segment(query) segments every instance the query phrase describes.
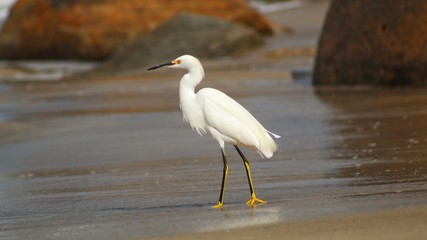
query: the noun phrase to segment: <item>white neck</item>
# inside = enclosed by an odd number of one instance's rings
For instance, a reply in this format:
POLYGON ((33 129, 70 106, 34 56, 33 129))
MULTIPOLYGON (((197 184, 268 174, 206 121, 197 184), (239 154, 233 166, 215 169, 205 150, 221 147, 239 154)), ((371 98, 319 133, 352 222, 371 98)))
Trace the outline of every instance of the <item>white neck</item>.
POLYGON ((201 108, 196 98, 195 87, 200 83, 204 76, 203 68, 200 67, 192 70, 183 76, 180 82, 179 94, 180 100, 180 105, 183 115, 184 120, 190 124, 192 128, 196 130, 200 134, 206 133, 204 122, 202 119, 201 108))
POLYGON ((204 71, 201 65, 195 68, 191 68, 188 73, 183 76, 180 81, 180 99, 181 101, 185 99, 186 97, 195 95, 195 87, 201 82, 204 77, 204 71))

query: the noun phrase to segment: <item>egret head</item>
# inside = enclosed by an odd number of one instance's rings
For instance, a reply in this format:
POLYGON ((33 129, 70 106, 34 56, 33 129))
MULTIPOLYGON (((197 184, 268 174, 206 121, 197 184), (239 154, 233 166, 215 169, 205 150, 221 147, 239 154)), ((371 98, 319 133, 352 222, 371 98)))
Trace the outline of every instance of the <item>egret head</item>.
POLYGON ((177 68, 190 70, 194 69, 198 69, 202 68, 200 61, 196 58, 190 55, 183 55, 170 62, 165 63, 154 66, 147 69, 148 70, 152 70, 157 69, 162 67, 177 68))

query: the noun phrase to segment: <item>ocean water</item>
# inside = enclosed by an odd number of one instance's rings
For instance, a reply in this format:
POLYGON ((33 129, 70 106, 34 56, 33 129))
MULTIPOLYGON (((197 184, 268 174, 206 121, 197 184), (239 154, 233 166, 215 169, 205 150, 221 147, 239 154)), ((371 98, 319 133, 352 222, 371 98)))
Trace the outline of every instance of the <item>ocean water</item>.
POLYGON ((92 69, 97 66, 96 62, 71 61, 57 60, 46 61, 36 60, 8 61, 4 60, 0 62, 0 82, 5 81, 11 82, 34 81, 56 81, 68 76, 75 74, 84 72, 92 69))
POLYGON ((9 14, 10 9, 16 1, 17 0, 2 0, 0 3, 0 30, 4 23, 4 22, 7 18, 9 14))

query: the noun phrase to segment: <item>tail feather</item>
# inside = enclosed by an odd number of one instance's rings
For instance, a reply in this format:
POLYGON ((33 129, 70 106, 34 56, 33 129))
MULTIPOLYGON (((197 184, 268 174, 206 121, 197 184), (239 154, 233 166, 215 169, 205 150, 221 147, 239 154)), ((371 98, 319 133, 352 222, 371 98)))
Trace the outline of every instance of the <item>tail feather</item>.
POLYGON ((281 138, 281 136, 272 132, 268 131, 267 129, 266 132, 270 134, 272 136, 277 139, 280 138, 281 138))
POLYGON ((273 133, 269 131, 264 129, 265 130, 264 139, 262 142, 260 151, 260 155, 263 157, 269 158, 273 156, 273 153, 277 150, 277 146, 275 142, 272 137, 276 138, 280 138, 282 136, 273 133))

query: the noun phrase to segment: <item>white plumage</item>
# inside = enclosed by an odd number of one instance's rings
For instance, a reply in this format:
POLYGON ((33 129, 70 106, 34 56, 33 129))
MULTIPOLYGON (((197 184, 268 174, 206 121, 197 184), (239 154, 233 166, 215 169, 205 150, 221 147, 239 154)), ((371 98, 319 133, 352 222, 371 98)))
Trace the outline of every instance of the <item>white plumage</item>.
POLYGON ((257 151, 262 156, 269 158, 273 155, 277 148, 275 143, 264 127, 244 108, 241 105, 225 94, 215 89, 209 88, 204 88, 197 93, 197 99, 200 104, 204 114, 204 120, 206 123, 208 130, 219 143, 222 148, 225 142, 235 145, 242 145, 257 151), (212 132, 211 128, 217 131, 218 132, 212 132))
POLYGON ((180 106, 183 113, 183 117, 198 134, 203 135, 209 132, 220 145, 224 163, 224 168, 223 183, 219 203, 214 207, 222 207, 226 177, 228 173, 228 166, 225 158, 224 147, 225 143, 233 144, 241 156, 245 164, 249 183, 251 190, 251 199, 247 202, 253 206, 254 202, 264 203, 264 201, 256 198, 253 188, 250 172, 249 163, 238 148, 237 144, 257 151, 263 157, 271 158, 277 147, 271 136, 277 138, 281 137, 267 130, 243 107, 237 102, 221 91, 211 88, 203 88, 196 93, 195 88, 202 80, 205 74, 202 65, 198 59, 189 55, 184 55, 171 62, 155 66, 148 69, 151 70, 166 66, 173 68, 182 68, 189 71, 181 78, 179 92, 180 106))

